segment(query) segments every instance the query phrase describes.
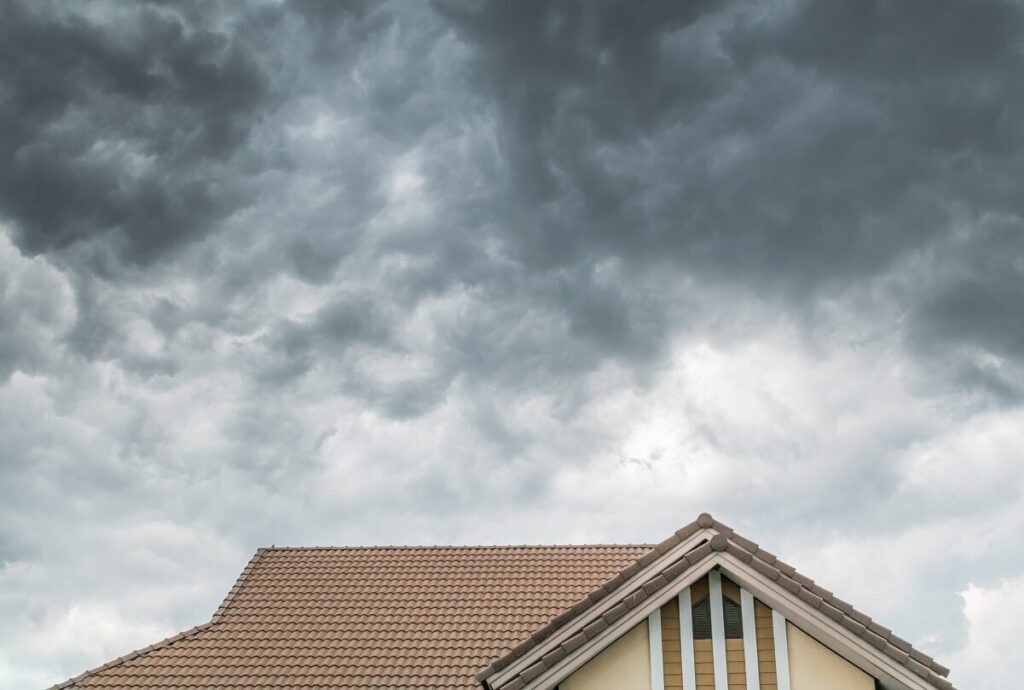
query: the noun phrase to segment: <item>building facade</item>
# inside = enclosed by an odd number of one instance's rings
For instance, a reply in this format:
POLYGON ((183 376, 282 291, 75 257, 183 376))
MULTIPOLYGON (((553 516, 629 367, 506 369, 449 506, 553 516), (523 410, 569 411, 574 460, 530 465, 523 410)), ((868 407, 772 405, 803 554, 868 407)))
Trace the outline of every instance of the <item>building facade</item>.
POLYGON ((109 688, 280 688, 556 690, 953 690, 945 667, 753 542, 704 513, 658 545, 611 545, 464 547, 271 548, 258 550, 209 622, 95 668, 54 687, 62 689, 109 688))

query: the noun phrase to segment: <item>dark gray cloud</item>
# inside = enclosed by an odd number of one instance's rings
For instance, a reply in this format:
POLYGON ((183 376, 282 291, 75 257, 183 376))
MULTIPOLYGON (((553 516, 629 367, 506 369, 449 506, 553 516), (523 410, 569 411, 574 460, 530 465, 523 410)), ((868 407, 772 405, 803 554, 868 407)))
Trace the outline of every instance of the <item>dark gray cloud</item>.
POLYGON ((0 625, 14 652, 0 652, 0 687, 41 686, 207 618, 252 548, 269 543, 650 540, 709 508, 769 544, 930 651, 955 661, 986 690, 1007 688, 985 665, 984 649, 1015 649, 1015 638, 978 636, 1024 575, 1024 549, 1019 448, 1024 442, 1024 235, 1021 231, 1023 9, 1016 3, 453 2, 43 3, 6 1, 0 26, 0 435, 0 625), (882 566, 891 590, 871 592, 849 567, 850 553, 882 566), (964 543, 949 534, 998 535, 964 543))
POLYGON ((6 2, 1 40, 4 95, 0 119, 3 146, 0 182, 2 209, 13 223, 17 244, 31 255, 54 250, 103 234, 128 260, 149 262, 161 253, 204 234, 238 205, 244 192, 237 181, 260 162, 238 160, 255 127, 276 102, 269 77, 248 37, 254 31, 252 20, 230 21, 220 28, 190 18, 172 6, 99 7, 6 2))
POLYGON ((761 17, 741 16, 725 27, 720 16, 689 17, 673 24, 643 3, 623 12, 641 18, 635 22, 595 6, 532 4, 533 14, 503 5, 491 6, 464 22, 469 39, 479 42, 484 71, 479 80, 495 92, 503 117, 502 134, 521 200, 557 200, 552 215, 533 230, 508 234, 533 245, 531 256, 574 258, 600 250, 617 255, 667 255, 731 279, 804 289, 839 280, 859 280, 951 230, 956 211, 978 214, 1017 209, 1012 187, 984 184, 991 168, 1018 172, 1019 119, 1011 114, 1022 104, 1011 77, 1020 70, 1019 10, 996 4, 972 14, 954 6, 932 13, 925 31, 911 31, 918 10, 867 3, 862 11, 796 3, 761 17), (710 83, 705 88, 687 87, 686 76, 695 72, 710 83), (984 69, 985 89, 973 77, 984 69))
MULTIPOLYGON (((782 298, 794 310, 890 272, 901 262, 957 239, 959 258, 951 255, 904 305, 911 313, 912 341, 933 348, 966 341, 1016 360, 1022 351, 1013 335, 1024 238, 1019 231, 986 231, 992 216, 1012 226, 1022 210, 1012 181, 1021 177, 1022 93, 1015 75, 1021 71, 1021 7, 1004 2, 969 9, 951 2, 932 7, 922 27, 922 6, 880 3, 842 4, 790 3, 764 11, 720 9, 711 14, 696 5, 527 3, 525 8, 496 3, 467 9, 440 6, 479 53, 473 72, 479 89, 495 99, 507 172, 506 215, 497 218, 512 254, 536 271, 614 256, 625 262, 626 274, 641 275, 654 263, 666 262, 707 281, 733 283, 782 298), (957 263, 996 251, 1006 266, 996 272, 957 263)), ((560 303, 575 319, 579 303, 560 303)))

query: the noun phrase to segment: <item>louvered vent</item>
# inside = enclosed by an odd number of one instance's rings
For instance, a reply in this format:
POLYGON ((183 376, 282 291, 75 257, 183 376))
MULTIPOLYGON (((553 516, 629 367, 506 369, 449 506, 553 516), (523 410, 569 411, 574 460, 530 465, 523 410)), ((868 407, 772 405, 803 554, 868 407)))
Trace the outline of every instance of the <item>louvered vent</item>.
MULTIPOLYGON (((694 639, 711 639, 712 633, 710 609, 710 599, 707 596, 692 606, 693 626, 694 639)), ((743 635, 742 628, 742 607, 727 597, 723 597, 725 635, 726 639, 742 639, 743 635)))
POLYGON ((742 639, 743 635, 742 626, 742 610, 740 605, 727 598, 723 596, 725 632, 726 639, 742 639))
POLYGON ((696 604, 692 606, 693 622, 693 633, 694 639, 711 639, 712 634, 711 629, 710 604, 709 598, 705 597, 696 604))

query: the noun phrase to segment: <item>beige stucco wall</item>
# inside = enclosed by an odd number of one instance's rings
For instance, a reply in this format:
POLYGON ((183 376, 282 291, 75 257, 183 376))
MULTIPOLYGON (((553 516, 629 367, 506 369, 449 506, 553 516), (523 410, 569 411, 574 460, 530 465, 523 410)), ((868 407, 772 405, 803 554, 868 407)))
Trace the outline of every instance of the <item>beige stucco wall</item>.
POLYGON ((559 684, 559 690, 650 690, 651 686, 648 623, 643 621, 613 643, 559 684))
POLYGON ((874 690, 874 680, 858 668, 833 652, 790 623, 787 623, 787 635, 791 683, 792 690, 820 690, 825 687, 831 690, 874 690))

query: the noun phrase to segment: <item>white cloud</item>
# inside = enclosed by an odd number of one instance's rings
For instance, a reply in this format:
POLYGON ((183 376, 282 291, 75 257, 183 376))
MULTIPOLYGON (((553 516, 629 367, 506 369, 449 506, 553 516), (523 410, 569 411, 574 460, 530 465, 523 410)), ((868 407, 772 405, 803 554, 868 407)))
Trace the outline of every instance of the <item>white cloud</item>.
POLYGON ((963 649, 950 658, 952 668, 951 680, 960 687, 976 690, 1008 690, 1020 686, 1020 669, 1024 662, 1024 575, 1000 580, 998 584, 986 587, 972 584, 962 593, 964 614, 967 620, 968 641, 963 649))

